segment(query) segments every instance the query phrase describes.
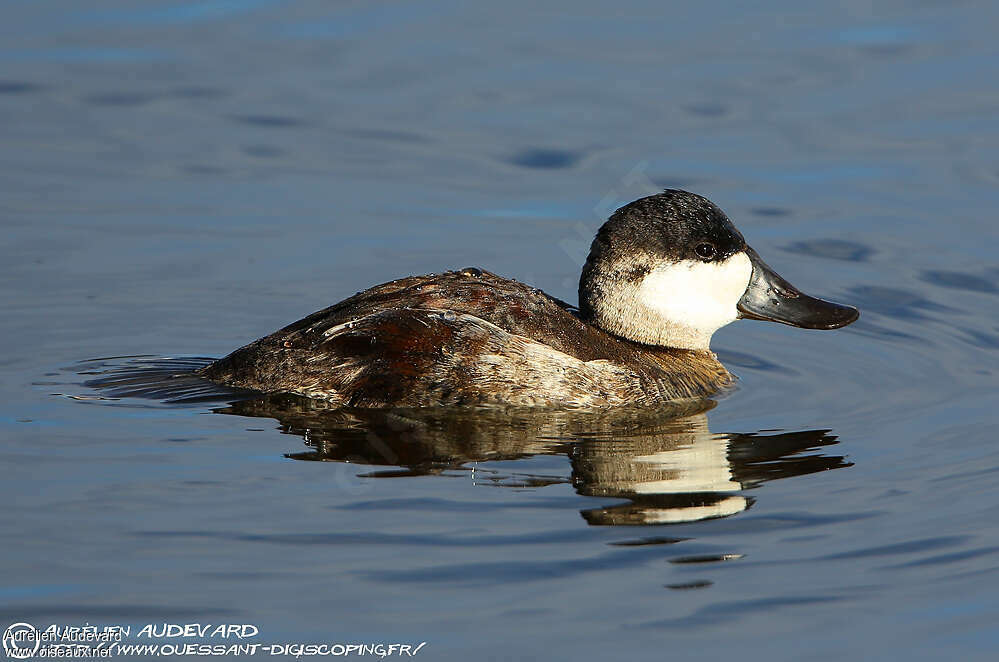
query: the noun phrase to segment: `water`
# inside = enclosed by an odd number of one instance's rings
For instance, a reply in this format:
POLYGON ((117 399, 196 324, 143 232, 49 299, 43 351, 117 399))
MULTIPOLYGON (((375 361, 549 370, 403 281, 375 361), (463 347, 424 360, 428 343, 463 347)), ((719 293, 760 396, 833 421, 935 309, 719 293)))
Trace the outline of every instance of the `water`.
POLYGON ((0 289, 3 303, 0 411, 4 547, 0 555, 0 621, 44 624, 253 623, 266 642, 427 641, 425 659, 720 659, 994 659, 999 602, 999 456, 994 437, 999 341, 999 164, 999 70, 993 2, 911 2, 669 8, 650 2, 472 5, 460 3, 190 2, 7 3, 0 19, 0 289), (244 403, 95 399, 84 374, 138 361, 95 357, 214 357, 368 286, 404 275, 477 265, 572 300, 585 247, 609 209, 668 185, 704 193, 726 210, 764 259, 804 291, 858 305, 864 315, 853 327, 826 334, 742 321, 716 334, 715 347, 742 381, 710 411, 620 420, 520 413, 507 420, 412 413, 395 418, 337 419, 288 398, 244 403))

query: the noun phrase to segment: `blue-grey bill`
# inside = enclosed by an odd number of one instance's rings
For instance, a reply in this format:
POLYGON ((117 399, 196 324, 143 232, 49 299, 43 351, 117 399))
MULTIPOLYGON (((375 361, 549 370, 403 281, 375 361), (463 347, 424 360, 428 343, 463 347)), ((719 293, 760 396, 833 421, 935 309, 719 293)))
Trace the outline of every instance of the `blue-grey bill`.
POLYGON ((848 325, 858 319, 859 311, 853 307, 809 296, 801 292, 768 266, 753 249, 747 247, 746 252, 751 261, 753 268, 751 279, 746 291, 738 303, 740 318, 771 321, 809 329, 834 329, 848 325))

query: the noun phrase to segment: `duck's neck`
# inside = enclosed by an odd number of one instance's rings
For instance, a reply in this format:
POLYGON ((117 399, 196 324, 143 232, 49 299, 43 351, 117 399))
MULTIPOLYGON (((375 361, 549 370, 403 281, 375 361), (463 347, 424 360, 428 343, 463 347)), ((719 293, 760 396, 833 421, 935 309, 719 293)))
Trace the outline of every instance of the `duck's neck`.
POLYGON ((708 397, 733 384, 736 379, 710 350, 699 350, 660 346, 654 346, 625 339, 618 342, 630 344, 634 349, 632 360, 622 361, 625 365, 655 384, 660 396, 668 400, 708 397))
POLYGON ((653 273, 630 278, 628 274, 588 274, 584 271, 580 286, 580 313, 587 321, 616 336, 639 343, 658 347, 710 353, 710 340, 716 328, 708 328, 676 319, 675 306, 663 299, 665 291, 653 273))

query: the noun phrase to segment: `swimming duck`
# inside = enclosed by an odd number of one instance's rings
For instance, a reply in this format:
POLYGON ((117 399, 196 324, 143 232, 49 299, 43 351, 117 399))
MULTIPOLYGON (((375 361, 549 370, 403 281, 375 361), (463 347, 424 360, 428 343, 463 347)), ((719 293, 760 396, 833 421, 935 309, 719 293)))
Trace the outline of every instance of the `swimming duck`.
POLYGON ((640 406, 710 396, 734 380, 708 347, 714 331, 739 318, 766 320, 812 329, 835 329, 852 323, 860 315, 855 308, 807 296, 779 276, 751 249, 723 211, 704 197, 681 190, 667 190, 620 207, 598 231, 580 277, 578 308, 525 284, 476 268, 404 278, 372 287, 241 348, 200 370, 200 375, 218 384, 272 393, 285 392, 326 400, 330 406, 367 408, 490 405, 578 407, 640 406))

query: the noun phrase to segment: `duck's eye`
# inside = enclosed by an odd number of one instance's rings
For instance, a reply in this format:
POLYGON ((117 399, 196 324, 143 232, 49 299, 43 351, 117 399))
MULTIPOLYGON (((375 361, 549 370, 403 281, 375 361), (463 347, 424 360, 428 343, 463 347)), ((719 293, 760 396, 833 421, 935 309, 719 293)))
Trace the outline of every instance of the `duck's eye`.
POLYGON ((710 260, 716 256, 716 249, 714 245, 705 242, 697 245, 694 250, 698 257, 705 260, 710 260))

